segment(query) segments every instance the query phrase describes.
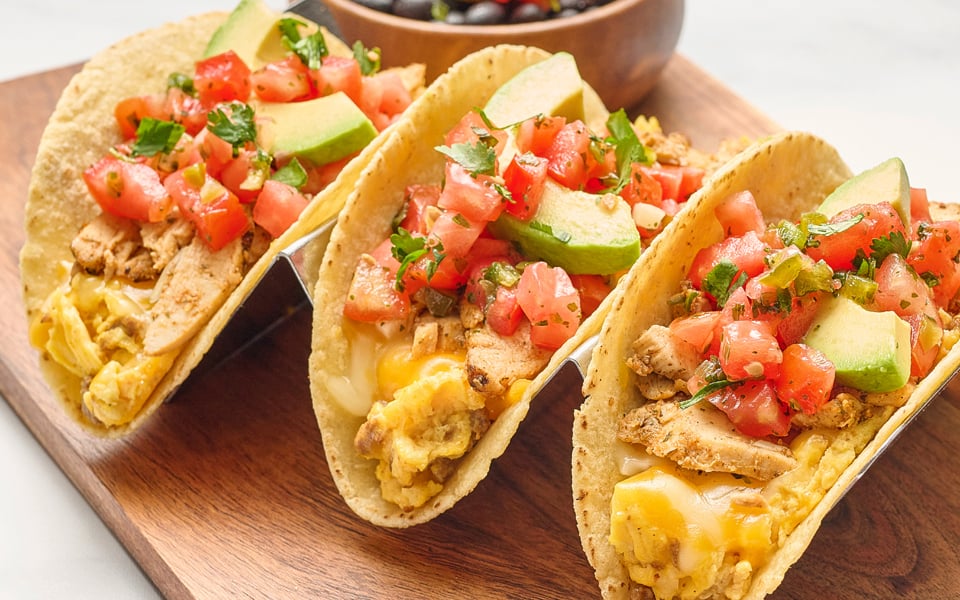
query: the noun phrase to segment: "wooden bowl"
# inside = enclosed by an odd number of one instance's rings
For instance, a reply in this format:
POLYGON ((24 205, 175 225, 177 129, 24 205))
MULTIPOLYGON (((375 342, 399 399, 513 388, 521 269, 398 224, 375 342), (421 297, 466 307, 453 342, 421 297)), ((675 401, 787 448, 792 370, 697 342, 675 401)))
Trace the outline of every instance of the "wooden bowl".
POLYGON ((324 0, 338 25, 343 38, 349 44, 360 39, 367 47, 379 47, 382 51, 384 67, 395 66, 417 62, 425 64, 428 82, 465 55, 488 46, 505 43, 536 46, 551 52, 567 51, 575 56, 582 76, 600 95, 611 110, 633 107, 651 90, 676 47, 682 25, 684 9, 684 0, 617 0, 575 16, 530 23, 494 25, 454 25, 422 21, 401 17, 367 8, 352 0, 324 0))

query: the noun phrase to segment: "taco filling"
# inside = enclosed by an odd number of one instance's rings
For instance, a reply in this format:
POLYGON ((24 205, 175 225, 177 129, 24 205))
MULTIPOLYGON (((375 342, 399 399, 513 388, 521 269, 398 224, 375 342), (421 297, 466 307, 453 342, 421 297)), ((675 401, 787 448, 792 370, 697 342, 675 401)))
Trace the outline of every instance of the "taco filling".
MULTIPOLYGON (((359 46, 331 56, 325 36, 314 24, 275 15, 275 42, 287 50, 277 59, 252 67, 231 49, 197 60, 191 73, 170 73, 166 91, 124 98, 115 105, 113 122, 102 127, 117 127, 122 139, 81 173, 88 193, 100 211, 77 232, 70 245, 72 259, 61 266, 61 285, 50 293, 30 322, 30 342, 79 381, 82 414, 94 425, 110 427, 126 424, 137 415, 188 341, 199 332, 275 240, 290 228, 307 206, 369 142, 410 104, 413 87, 396 71, 379 71, 379 53, 359 46)), ((218 45, 230 41, 219 34, 218 45)), ((336 49, 343 44, 329 39, 336 49)))
POLYGON ((766 221, 749 191, 736 192, 717 204, 714 214, 726 237, 698 251, 669 304, 673 321, 652 326, 635 339, 626 362, 642 402, 622 415, 616 428, 615 456, 622 476, 612 491, 609 540, 632 580, 659 598, 743 598, 756 577, 893 413, 910 399, 914 390, 959 339, 956 297, 960 282, 960 221, 933 219, 923 189, 909 189, 901 161, 893 159, 848 181, 798 220, 766 221))
POLYGON ((330 387, 337 402, 352 414, 366 417, 353 440, 358 455, 375 461, 382 497, 407 512, 421 506, 441 490, 458 463, 505 410, 519 402, 529 384, 600 303, 639 255, 642 242, 661 230, 722 158, 697 153, 681 135, 663 135, 655 119, 630 122, 622 111, 612 114, 598 131, 591 130, 581 118, 540 114, 498 127, 479 109, 465 115, 434 151, 444 154, 444 180, 408 186, 389 235, 359 257, 343 309, 343 328, 351 349, 349 384, 330 387))

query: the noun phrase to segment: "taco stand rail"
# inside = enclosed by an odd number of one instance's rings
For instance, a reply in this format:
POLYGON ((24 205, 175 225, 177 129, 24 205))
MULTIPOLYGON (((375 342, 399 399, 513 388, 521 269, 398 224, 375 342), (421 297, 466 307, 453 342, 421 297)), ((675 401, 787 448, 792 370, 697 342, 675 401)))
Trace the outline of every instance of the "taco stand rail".
MULTIPOLYGON (((598 597, 593 574, 581 552, 570 500, 570 430, 579 378, 557 382, 570 392, 539 401, 506 454, 494 463, 491 476, 453 510, 428 524, 401 531, 377 529, 353 516, 338 495, 327 470, 310 402, 305 369, 309 350, 309 311, 301 309, 251 346, 192 381, 139 432, 119 442, 89 438, 64 417, 41 380, 21 316, 17 255, 22 239, 22 209, 38 137, 74 67, 0 84, 0 109, 20 116, 0 129, 0 142, 14 154, 0 189, 6 207, 0 226, 3 236, 0 270, 3 311, 0 324, 8 334, 0 358, 0 392, 163 593, 169 598, 385 596, 400 598, 453 597, 598 597)), ((924 411, 830 514, 805 556, 789 572, 773 598, 960 597, 960 459, 951 444, 960 428, 960 385, 955 384, 924 411)), ((638 111, 659 116, 667 129, 682 129, 707 148, 732 133, 764 134, 774 126, 680 56, 670 64, 663 81, 638 111)))

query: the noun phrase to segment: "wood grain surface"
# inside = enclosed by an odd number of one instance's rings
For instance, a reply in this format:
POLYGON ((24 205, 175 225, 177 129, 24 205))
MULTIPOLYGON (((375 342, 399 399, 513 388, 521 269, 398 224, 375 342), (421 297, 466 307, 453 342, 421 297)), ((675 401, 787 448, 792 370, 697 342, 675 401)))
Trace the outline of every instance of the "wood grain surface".
MULTIPOLYGON (((8 156, 0 183, 0 299, 0 326, 6 334, 0 353, 0 392, 167 598, 599 598, 592 570, 581 552, 570 497, 570 432, 580 379, 572 375, 535 406, 510 447, 476 491, 434 522, 403 531, 378 529, 355 517, 340 499, 329 475, 311 406, 306 367, 309 348, 309 311, 301 310, 227 362, 194 377, 144 428, 123 441, 102 441, 82 433, 63 416, 39 376, 35 352, 27 345, 16 256, 23 241, 23 210, 30 170, 42 129, 75 66, 0 84, 0 145, 8 156)), ((960 590, 960 389, 958 385, 933 402, 832 511, 805 556, 792 568, 773 598, 959 598, 960 590)), ((684 130, 698 146, 710 149, 730 134, 761 135, 777 127, 681 56, 673 58, 660 84, 635 113, 658 115, 667 130, 684 130)))

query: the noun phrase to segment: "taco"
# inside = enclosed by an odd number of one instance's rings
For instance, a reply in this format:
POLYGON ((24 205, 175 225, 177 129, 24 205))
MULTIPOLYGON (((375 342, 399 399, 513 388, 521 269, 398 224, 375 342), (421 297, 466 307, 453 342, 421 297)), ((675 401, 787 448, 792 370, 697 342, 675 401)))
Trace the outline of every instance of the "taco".
POLYGON ((339 39, 295 15, 273 13, 258 0, 243 0, 234 12, 205 14, 126 38, 91 59, 66 87, 43 134, 33 170, 25 213, 26 240, 19 258, 31 344, 40 350, 43 376, 72 417, 92 432, 115 437, 138 427, 184 380, 280 250, 336 215, 366 157, 379 143, 378 131, 389 126, 423 87, 423 67, 361 74, 361 63, 376 67, 378 54, 357 46, 357 55, 339 39))
POLYGON ((380 526, 403 527, 428 521, 451 507, 475 487, 509 443, 537 391, 574 347, 599 329, 604 297, 639 254, 644 238, 659 231, 720 159, 695 151, 681 135, 663 135, 654 119, 628 120, 622 111, 611 114, 580 76, 572 56, 519 46, 494 46, 464 58, 430 86, 367 166, 333 230, 318 276, 310 368, 311 392, 329 466, 346 503, 360 516, 380 526))
POLYGON ((758 143, 718 171, 623 279, 591 359, 583 388, 585 399, 574 419, 572 467, 574 506, 582 544, 605 598, 761 598, 777 588, 789 567, 800 558, 826 515, 895 433, 939 390, 960 365, 956 297, 960 279, 955 258, 960 248, 957 206, 929 204, 922 189, 912 189, 901 161, 893 158, 854 177, 833 147, 808 133, 787 132, 758 143))

